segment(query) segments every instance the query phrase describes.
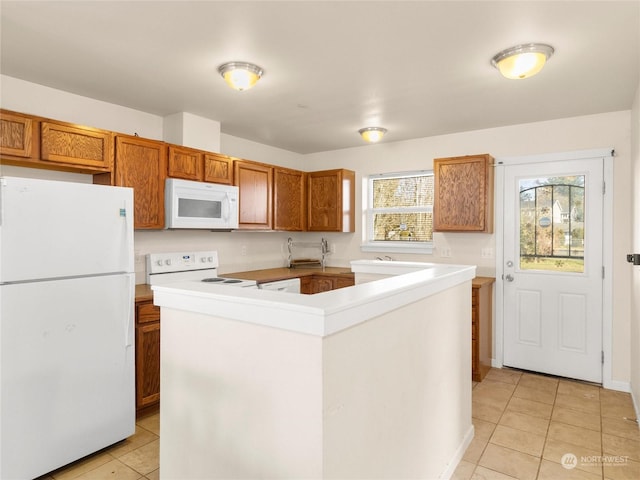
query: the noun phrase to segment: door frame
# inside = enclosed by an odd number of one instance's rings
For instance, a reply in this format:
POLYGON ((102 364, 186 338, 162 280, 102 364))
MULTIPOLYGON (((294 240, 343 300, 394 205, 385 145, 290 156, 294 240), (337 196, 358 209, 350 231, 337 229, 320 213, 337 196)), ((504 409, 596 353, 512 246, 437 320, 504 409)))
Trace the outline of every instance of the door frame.
POLYGON ((603 199, 603 263, 605 274, 603 285, 602 347, 604 354, 604 361, 602 367, 603 388, 629 392, 629 386, 624 382, 612 380, 612 349, 613 293, 613 190, 614 186, 613 167, 614 149, 610 148, 600 149, 565 152, 553 154, 546 154, 496 158, 495 169, 495 222, 496 268, 494 348, 495 355, 492 366, 499 368, 503 367, 504 349, 504 319, 503 294, 504 282, 502 278, 504 271, 504 191, 505 185, 504 166, 511 166, 523 164, 601 158, 603 159, 603 177, 606 187, 603 199))

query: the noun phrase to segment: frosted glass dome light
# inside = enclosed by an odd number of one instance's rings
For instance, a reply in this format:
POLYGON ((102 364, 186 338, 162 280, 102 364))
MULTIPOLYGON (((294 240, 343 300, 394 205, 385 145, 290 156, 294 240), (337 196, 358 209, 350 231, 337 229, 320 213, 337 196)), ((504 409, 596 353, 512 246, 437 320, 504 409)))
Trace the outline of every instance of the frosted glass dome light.
POLYGON ((503 76, 509 79, 521 79, 528 78, 540 72, 548 59, 554 54, 554 48, 548 45, 531 43, 517 46, 501 51, 492 58, 491 64, 498 69, 503 76))
POLYGON ((262 68, 254 64, 241 62, 232 62, 221 65, 218 69, 219 72, 230 87, 236 90, 243 91, 253 87, 258 81, 264 73, 262 68))

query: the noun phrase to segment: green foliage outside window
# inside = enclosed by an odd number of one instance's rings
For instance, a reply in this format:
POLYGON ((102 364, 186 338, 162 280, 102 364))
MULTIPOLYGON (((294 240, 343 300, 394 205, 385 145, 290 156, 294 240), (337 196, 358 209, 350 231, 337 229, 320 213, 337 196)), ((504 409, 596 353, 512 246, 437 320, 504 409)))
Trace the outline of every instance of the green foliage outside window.
POLYGON ((393 241, 432 242, 433 214, 432 210, 434 193, 433 174, 425 174, 391 177, 375 177, 370 180, 370 186, 372 190, 372 220, 373 236, 370 240, 377 241, 393 241))

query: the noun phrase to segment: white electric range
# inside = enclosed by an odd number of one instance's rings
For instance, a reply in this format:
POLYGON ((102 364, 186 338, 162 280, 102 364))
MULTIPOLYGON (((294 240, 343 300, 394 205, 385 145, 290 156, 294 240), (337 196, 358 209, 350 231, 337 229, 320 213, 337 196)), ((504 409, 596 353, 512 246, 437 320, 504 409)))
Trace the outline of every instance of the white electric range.
POLYGON ((146 255, 146 279, 148 284, 155 285, 186 281, 206 282, 210 284, 246 288, 257 288, 257 281, 219 277, 217 273, 219 264, 217 251, 201 251, 197 252, 152 253, 146 255))

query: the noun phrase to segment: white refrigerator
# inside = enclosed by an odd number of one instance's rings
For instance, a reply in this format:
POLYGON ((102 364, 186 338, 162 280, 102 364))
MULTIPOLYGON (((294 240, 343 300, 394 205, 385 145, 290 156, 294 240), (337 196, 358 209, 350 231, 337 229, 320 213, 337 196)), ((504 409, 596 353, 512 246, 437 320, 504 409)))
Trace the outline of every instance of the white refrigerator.
POLYGON ((0 176, 0 480, 32 479, 124 439, 135 432, 134 316, 133 191, 128 188, 0 176))

